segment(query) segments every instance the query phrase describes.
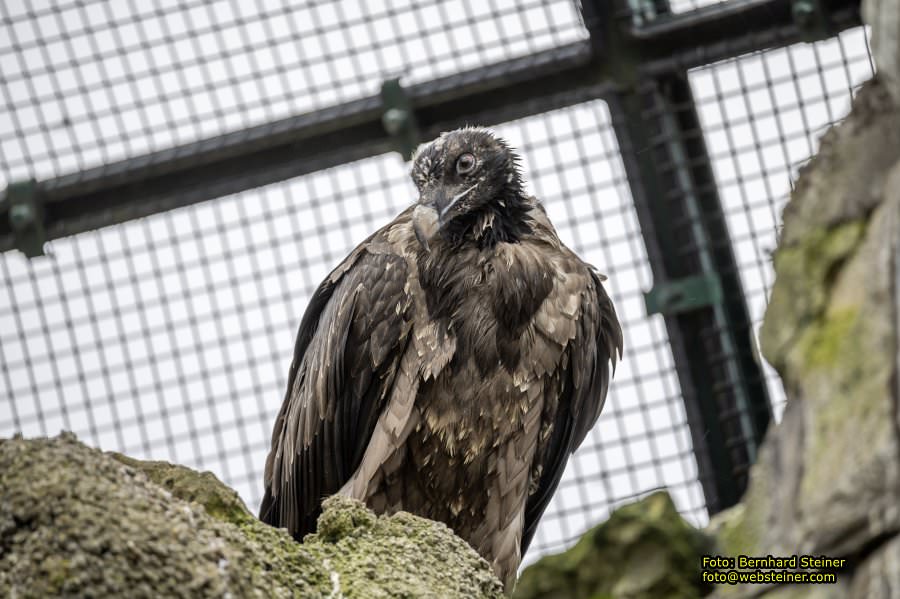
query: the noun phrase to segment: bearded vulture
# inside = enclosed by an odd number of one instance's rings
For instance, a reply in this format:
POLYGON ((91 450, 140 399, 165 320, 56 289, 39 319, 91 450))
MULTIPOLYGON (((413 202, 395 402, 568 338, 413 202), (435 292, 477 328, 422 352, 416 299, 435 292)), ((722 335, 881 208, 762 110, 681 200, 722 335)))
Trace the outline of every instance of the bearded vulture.
POLYGON ((501 139, 483 128, 466 128, 446 133, 417 150, 410 173, 419 193, 418 201, 355 248, 324 280, 312 297, 299 327, 284 401, 276 420, 264 476, 265 491, 259 515, 264 522, 287 529, 298 540, 314 530, 323 498, 338 493, 361 500, 377 513, 389 514, 402 510, 445 523, 488 561, 508 591, 513 587, 518 567, 569 458, 596 422, 607 394, 611 370, 622 353, 623 333, 600 274, 561 243, 540 202, 525 193, 516 153, 501 139))

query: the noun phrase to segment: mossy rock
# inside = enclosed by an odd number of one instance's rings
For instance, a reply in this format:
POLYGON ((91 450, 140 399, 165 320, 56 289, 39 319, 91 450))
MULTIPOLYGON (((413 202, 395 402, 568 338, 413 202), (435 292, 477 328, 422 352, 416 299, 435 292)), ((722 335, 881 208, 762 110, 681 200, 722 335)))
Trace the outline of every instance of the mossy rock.
POLYGON ((514 593, 515 599, 533 599, 551 597, 558 599, 647 599, 663 597, 681 599, 701 597, 710 590, 700 582, 700 562, 702 555, 712 552, 712 541, 681 518, 667 493, 656 492, 637 502, 618 509, 606 521, 584 534, 577 544, 567 551, 556 555, 547 556, 524 570, 514 593))
POLYGON ((483 559, 444 525, 403 513, 378 518, 358 502, 336 497, 326 501, 318 532, 299 544, 284 531, 263 524, 250 514, 235 492, 210 475, 162 462, 145 462, 88 448, 68 433, 55 438, 27 440, 18 437, 0 442, 0 596, 31 597, 83 596, 88 597, 449 597, 502 597, 502 586, 483 559))
MULTIPOLYGON (((792 245, 781 246, 775 256, 775 269, 778 276, 760 333, 762 349, 767 358, 783 376, 789 376, 786 366, 787 353, 797 341, 824 312, 830 288, 836 273, 861 242, 865 231, 865 221, 853 221, 828 229, 817 230, 792 245)), ((828 359, 827 355, 819 349, 819 344, 810 345, 813 360, 828 359)), ((831 348, 834 344, 824 344, 824 348, 831 348)))
POLYGON ((199 472, 183 466, 161 461, 143 461, 115 452, 109 452, 107 455, 122 463, 143 473, 155 484, 166 489, 176 497, 188 502, 196 502, 203 506, 208 514, 219 520, 238 525, 250 524, 256 520, 247 508, 236 491, 226 486, 211 472, 199 472))

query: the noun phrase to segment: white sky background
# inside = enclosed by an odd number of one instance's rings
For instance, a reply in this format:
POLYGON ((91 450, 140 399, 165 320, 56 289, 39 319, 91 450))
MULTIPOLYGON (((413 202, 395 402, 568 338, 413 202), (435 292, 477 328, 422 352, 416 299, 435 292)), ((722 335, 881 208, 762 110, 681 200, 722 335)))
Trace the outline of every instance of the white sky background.
MULTIPOLYGON (((261 473, 273 419, 281 401, 296 328, 314 286, 353 246, 415 199, 400 157, 387 154, 256 190, 48 244, 53 257, 27 261, 15 252, 0 257, 0 434, 51 435, 66 428, 102 448, 209 469, 235 487, 254 511, 261 493, 261 473)), ((12 1, 0 6, 0 185, 32 175, 42 179, 375 93, 384 77, 402 74, 407 84, 586 38, 573 3, 449 1, 440 5, 368 2, 323 2, 263 13, 250 2, 58 3, 12 1)), ((606 107, 599 101, 496 127, 522 154, 530 189, 545 202, 563 240, 610 276, 609 285, 626 328, 627 351, 600 422, 571 463, 528 558, 562 545, 617 505, 657 487, 668 487, 682 513, 700 525, 706 518, 683 408, 661 318, 646 318, 641 293, 653 284, 606 107)), ((691 77, 753 318, 761 319, 772 276, 768 253, 774 248, 780 210, 797 169, 814 151, 823 127, 847 114, 850 89, 871 75, 864 34, 858 29, 814 46, 803 44, 696 71, 691 77)), ((781 401, 780 384, 771 380, 772 398, 781 401)), ((672 3, 681 10, 697 3, 672 3)))

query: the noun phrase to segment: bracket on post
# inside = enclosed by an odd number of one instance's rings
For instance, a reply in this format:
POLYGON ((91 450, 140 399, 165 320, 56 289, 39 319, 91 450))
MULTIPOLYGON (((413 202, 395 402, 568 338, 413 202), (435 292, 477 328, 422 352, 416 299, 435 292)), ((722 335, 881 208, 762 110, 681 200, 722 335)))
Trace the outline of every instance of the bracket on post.
POLYGON ((37 181, 32 180, 9 184, 6 190, 4 199, 5 209, 10 227, 14 235, 15 247, 21 251, 29 258, 44 255, 43 246, 46 240, 46 235, 44 227, 44 212, 37 181))
POLYGON ((412 106, 410 101, 398 79, 392 79, 384 82, 381 88, 381 97, 384 110, 382 117, 382 123, 386 132, 393 137, 397 149, 407 161, 411 159, 413 153, 419 142, 419 132, 412 106))
POLYGON ((827 37, 829 33, 829 23, 826 12, 822 5, 821 0, 792 0, 791 5, 791 11, 794 22, 802 33, 803 39, 808 42, 816 41, 827 37))
POLYGON ((643 294, 648 315, 657 314, 671 315, 723 302, 723 292, 719 277, 714 274, 703 274, 657 284, 649 291, 643 294))

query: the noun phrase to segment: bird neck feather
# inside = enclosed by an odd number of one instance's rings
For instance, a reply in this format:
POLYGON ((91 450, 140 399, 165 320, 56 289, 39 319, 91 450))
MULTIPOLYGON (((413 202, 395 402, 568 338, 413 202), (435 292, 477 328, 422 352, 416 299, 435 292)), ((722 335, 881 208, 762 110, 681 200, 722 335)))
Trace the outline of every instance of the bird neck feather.
POLYGON ((468 214, 457 219, 446 227, 446 233, 451 244, 457 246, 473 241, 480 249, 495 247, 498 242, 516 243, 524 236, 532 232, 532 222, 528 213, 532 206, 528 198, 521 193, 511 192, 496 198, 468 214))

